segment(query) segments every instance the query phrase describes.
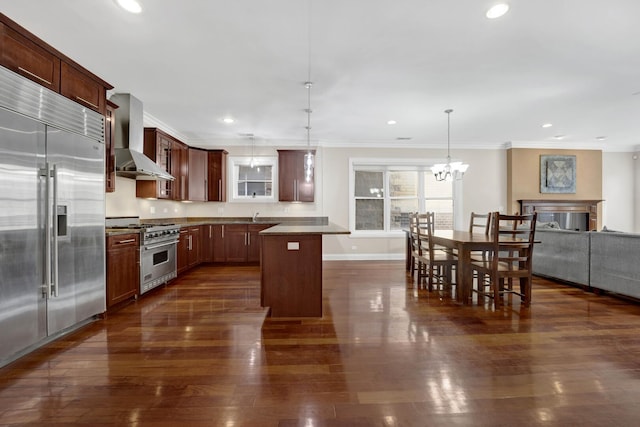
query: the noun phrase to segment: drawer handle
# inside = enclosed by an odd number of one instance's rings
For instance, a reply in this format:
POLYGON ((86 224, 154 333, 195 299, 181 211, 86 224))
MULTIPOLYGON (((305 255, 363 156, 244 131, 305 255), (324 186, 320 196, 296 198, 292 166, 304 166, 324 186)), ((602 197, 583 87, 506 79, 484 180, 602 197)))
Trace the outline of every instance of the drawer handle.
POLYGON ((128 239, 122 240, 117 242, 117 244, 122 244, 131 243, 136 241, 135 237, 134 239, 128 239))
POLYGON ((76 96, 76 99, 96 109, 99 109, 99 106, 94 104, 87 100, 79 96, 76 96))
POLYGON ((21 67, 18 67, 18 70, 33 77, 46 84, 50 86, 53 84, 49 81, 27 70, 21 67))

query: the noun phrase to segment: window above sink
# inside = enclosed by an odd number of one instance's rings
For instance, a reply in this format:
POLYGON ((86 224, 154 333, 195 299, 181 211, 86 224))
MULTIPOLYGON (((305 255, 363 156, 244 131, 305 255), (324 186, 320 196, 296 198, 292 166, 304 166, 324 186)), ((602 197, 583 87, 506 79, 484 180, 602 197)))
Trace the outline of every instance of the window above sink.
POLYGON ((277 157, 273 156, 258 157, 238 156, 231 156, 229 159, 229 182, 232 201, 237 202, 277 202, 277 197, 276 191, 277 185, 277 157))

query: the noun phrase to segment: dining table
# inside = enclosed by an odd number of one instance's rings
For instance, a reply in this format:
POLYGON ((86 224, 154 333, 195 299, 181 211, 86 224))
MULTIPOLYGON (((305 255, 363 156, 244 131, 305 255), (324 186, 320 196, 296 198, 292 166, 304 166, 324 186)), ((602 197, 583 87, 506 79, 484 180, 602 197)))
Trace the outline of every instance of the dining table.
POLYGON ((492 235, 488 234, 457 230, 435 230, 430 237, 435 245, 455 250, 457 254, 458 260, 456 271, 456 282, 457 288, 456 297, 456 301, 466 304, 470 303, 472 299, 473 275, 473 271, 471 263, 471 253, 475 251, 491 250, 494 244, 492 235))

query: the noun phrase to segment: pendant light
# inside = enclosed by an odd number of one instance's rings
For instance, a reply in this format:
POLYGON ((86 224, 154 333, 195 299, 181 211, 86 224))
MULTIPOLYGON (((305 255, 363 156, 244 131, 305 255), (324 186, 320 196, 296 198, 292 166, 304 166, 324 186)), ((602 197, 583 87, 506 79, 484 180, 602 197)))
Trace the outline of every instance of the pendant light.
POLYGON ((253 135, 251 133, 250 137, 251 141, 251 151, 250 168, 254 169, 255 165, 254 149, 255 143, 255 139, 253 135))
POLYGON ((461 162, 451 162, 450 149, 450 115, 453 111, 453 109, 448 109, 444 111, 447 115, 447 164, 436 164, 431 169, 437 182, 438 181, 442 181, 461 180, 469 165, 461 162))
POLYGON ((304 86, 307 90, 307 98, 308 102, 305 111, 307 114, 306 137, 307 141, 307 152, 304 156, 304 173, 306 182, 311 182, 313 179, 315 158, 310 146, 311 115, 312 112, 311 107, 311 89, 313 85, 311 78, 311 0, 309 0, 308 7, 308 76, 307 80, 304 84, 304 86))

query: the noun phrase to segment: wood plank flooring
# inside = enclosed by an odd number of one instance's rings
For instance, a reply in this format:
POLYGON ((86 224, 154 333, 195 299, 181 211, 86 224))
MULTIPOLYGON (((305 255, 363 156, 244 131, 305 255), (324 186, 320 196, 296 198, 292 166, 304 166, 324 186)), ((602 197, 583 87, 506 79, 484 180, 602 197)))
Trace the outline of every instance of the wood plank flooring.
POLYGON ((0 425, 259 426, 536 426, 630 426, 640 424, 640 305, 538 278, 534 282, 532 307, 522 308, 517 298, 497 311, 487 305, 460 306, 445 294, 414 289, 402 262, 333 262, 324 262, 324 317, 316 319, 270 319, 259 305, 259 267, 203 266, 96 322, 0 369, 0 425))

